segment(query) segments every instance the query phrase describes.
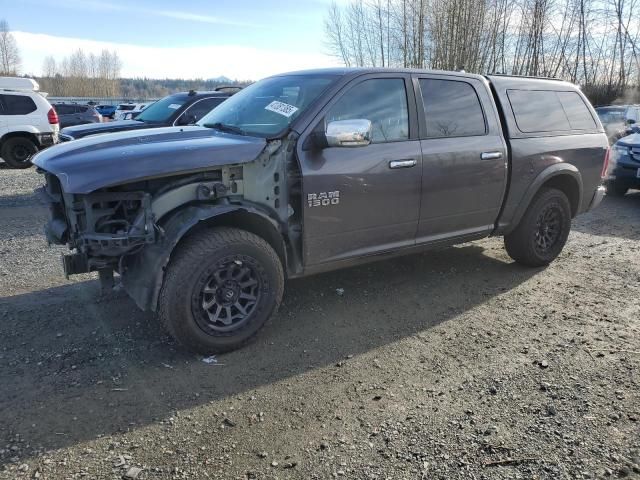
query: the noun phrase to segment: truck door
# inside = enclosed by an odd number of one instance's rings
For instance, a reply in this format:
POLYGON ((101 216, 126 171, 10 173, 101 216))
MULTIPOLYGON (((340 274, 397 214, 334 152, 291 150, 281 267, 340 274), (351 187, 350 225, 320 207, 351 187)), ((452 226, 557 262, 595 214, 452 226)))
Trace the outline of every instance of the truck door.
POLYGON ((430 242, 458 237, 476 237, 485 235, 492 230, 499 213, 506 186, 507 174, 507 151, 498 116, 488 90, 481 80, 467 77, 438 75, 413 75, 417 94, 423 164, 421 210, 416 243, 430 242))
POLYGON ((337 120, 366 119, 372 122, 371 142, 368 146, 349 147, 305 148, 305 134, 298 143, 298 155, 303 176, 304 264, 311 265, 335 261, 413 245, 419 216, 422 167, 421 152, 417 132, 415 100, 410 76, 399 74, 381 74, 357 77, 332 99, 308 130, 315 132, 324 132, 327 124, 337 120))

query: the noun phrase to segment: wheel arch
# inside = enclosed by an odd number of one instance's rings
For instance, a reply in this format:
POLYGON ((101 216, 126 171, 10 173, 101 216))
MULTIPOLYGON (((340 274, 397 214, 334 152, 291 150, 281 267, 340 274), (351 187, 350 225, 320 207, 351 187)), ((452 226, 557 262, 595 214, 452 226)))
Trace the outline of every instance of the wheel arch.
POLYGON ((30 140, 38 147, 39 143, 37 138, 34 133, 26 131, 11 131, 0 137, 0 147, 8 140, 12 138, 26 138, 30 140))
POLYGON ((572 218, 582 211, 583 184, 581 175, 578 169, 574 165, 565 163, 559 163, 548 167, 539 174, 526 191, 514 214, 513 218, 508 229, 502 233, 507 234, 514 230, 519 224, 532 201, 540 190, 546 188, 555 188, 563 192, 567 197, 571 206, 571 214, 572 218))
POLYGON ((225 204, 218 205, 196 204, 180 208, 166 215, 159 224, 161 231, 161 239, 156 243, 145 247, 140 254, 125 258, 123 265, 122 282, 127 292, 141 309, 156 311, 160 291, 165 275, 165 270, 171 259, 173 254, 186 238, 205 229, 218 226, 233 227, 248 231, 259 236, 269 243, 276 252, 282 263, 284 271, 287 272, 287 251, 284 237, 281 233, 277 222, 257 206, 246 204, 237 205, 225 204))
POLYGON ((189 229, 181 239, 179 243, 183 241, 189 236, 195 234, 204 229, 215 227, 229 227, 236 228, 248 231, 264 239, 275 250, 283 265, 286 266, 287 255, 283 237, 279 230, 276 222, 265 214, 254 208, 249 206, 239 207, 220 213, 199 221, 189 229))

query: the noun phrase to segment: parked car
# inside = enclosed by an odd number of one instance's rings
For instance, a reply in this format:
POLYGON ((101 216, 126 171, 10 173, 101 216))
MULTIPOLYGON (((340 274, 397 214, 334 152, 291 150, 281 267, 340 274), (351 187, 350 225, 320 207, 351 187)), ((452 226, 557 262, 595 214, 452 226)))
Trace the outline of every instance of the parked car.
POLYGON ((127 104, 122 104, 118 105, 114 114, 114 120, 124 120, 127 113, 132 112, 140 112, 146 108, 150 103, 129 103, 127 104))
POLYGON ((625 122, 628 124, 636 124, 640 123, 640 105, 629 105, 625 112, 625 122))
POLYGON ((12 168, 26 168, 31 166, 30 158, 39 150, 45 148, 58 142, 59 127, 57 114, 45 97, 46 94, 39 92, 39 85, 35 80, 24 78, 0 77, 0 157, 12 168))
POLYGON ((605 177, 606 194, 614 196, 624 196, 629 189, 640 189, 640 133, 634 133, 618 140, 612 148, 609 154, 605 177))
POLYGON ((182 126, 193 124, 226 99, 230 97, 233 93, 213 92, 201 92, 192 91, 177 93, 166 97, 156 102, 146 109, 134 120, 114 121, 100 124, 71 127, 61 130, 60 140, 64 142, 92 135, 131 130, 137 130, 169 126, 182 126))
POLYGON ((63 259, 66 275, 98 271, 104 286, 110 286, 117 271, 125 289, 141 309, 156 311, 171 334, 192 350, 204 353, 232 350, 248 342, 276 310, 282 298, 285 278, 296 278, 396 255, 493 236, 504 236, 507 253, 519 263, 537 268, 555 260, 567 241, 573 217, 597 206, 605 193, 600 181, 608 140, 594 110, 576 85, 552 80, 430 71, 381 69, 327 69, 280 75, 261 80, 231 97, 191 127, 171 127, 88 138, 39 153, 34 160, 44 174, 53 213, 45 229, 50 243, 67 244, 76 251, 63 259))
POLYGON ((611 137, 611 143, 614 144, 619 140, 635 133, 640 133, 640 106, 636 105, 629 105, 624 107, 624 115, 622 127, 611 137))
POLYGON ((155 102, 150 102, 152 103, 141 105, 136 106, 136 108, 132 110, 124 112, 120 117, 121 120, 131 120, 136 119, 139 115, 141 113, 155 102))
POLYGON ((58 103, 53 105, 58 115, 59 119, 60 128, 64 128, 69 126, 90 124, 93 123, 102 123, 102 117, 98 111, 93 107, 89 105, 58 103))
POLYGON ((612 139, 611 143, 615 143, 616 138, 620 133, 625 131, 626 127, 626 121, 625 114, 627 110, 627 105, 612 105, 610 106, 602 106, 595 109, 598 116, 609 138, 612 139))
POLYGON ((102 117, 107 118, 113 119, 116 110, 116 106, 114 105, 97 105, 95 108, 102 117))

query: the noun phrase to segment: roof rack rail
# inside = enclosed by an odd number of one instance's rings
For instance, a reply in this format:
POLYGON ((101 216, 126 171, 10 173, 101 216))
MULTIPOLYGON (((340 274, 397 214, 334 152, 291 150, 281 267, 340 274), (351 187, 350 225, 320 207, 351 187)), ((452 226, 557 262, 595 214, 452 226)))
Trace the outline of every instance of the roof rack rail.
POLYGON ((520 78, 535 79, 548 80, 561 81, 565 81, 565 80, 555 77, 536 76, 520 75, 509 74, 497 73, 489 73, 484 75, 485 77, 492 76, 507 77, 520 78))

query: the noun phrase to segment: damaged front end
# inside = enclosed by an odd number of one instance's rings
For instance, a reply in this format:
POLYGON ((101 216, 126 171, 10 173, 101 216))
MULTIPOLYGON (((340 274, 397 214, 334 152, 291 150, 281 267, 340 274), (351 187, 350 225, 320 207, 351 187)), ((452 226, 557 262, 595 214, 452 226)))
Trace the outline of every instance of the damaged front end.
MULTIPOLYGON (((164 150, 157 155, 166 155, 164 161, 150 159, 146 142, 125 150, 113 147, 102 163, 87 164, 88 160, 78 159, 72 162, 68 157, 75 152, 40 152, 34 162, 47 181, 43 191, 49 202, 51 213, 45 229, 49 243, 66 245, 74 252, 62 256, 65 276, 98 271, 104 290, 112 285, 114 272, 118 273, 124 289, 142 310, 155 310, 166 267, 174 250, 183 237, 201 223, 245 229, 266 239, 276 251, 290 272, 297 274, 301 271, 300 198, 300 177, 294 157, 295 134, 291 132, 287 138, 270 140, 224 135, 208 131, 209 136, 201 142, 188 138, 168 154, 164 150), (184 168, 185 158, 191 168, 184 168), (132 155, 140 151, 136 159, 132 155)), ((90 141, 79 140, 76 147, 88 155, 94 155, 83 146, 90 141)), ((122 143, 122 138, 115 133, 110 143, 122 143)), ((103 144, 91 144, 94 149, 105 149, 103 144)))
POLYGON ((59 179, 55 175, 45 172, 46 184, 43 190, 49 202, 50 210, 50 218, 45 227, 45 233, 49 244, 68 244, 70 249, 75 249, 76 253, 62 256, 65 276, 107 269, 118 270, 118 263, 124 256, 134 253, 145 245, 156 241, 156 232, 151 205, 151 194, 140 191, 103 191, 86 194, 67 194, 62 190, 59 179))

